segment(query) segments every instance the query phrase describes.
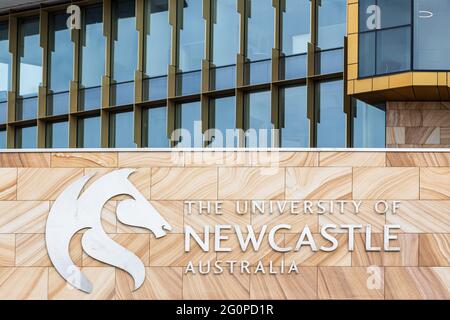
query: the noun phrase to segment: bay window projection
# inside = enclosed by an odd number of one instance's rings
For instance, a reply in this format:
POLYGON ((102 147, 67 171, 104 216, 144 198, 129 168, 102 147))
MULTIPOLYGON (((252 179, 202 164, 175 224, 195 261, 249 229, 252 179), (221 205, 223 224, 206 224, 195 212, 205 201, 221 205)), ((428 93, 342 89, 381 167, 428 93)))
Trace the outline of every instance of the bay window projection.
POLYGON ((282 56, 280 59, 280 78, 281 80, 306 77, 307 71, 307 48, 308 44, 311 40, 310 24, 311 2, 310 0, 283 0, 282 5, 281 22, 282 20, 281 28, 282 32, 281 43, 282 56))
POLYGON ((240 16, 237 10, 237 0, 212 0, 211 3, 212 35, 212 55, 211 60, 212 66, 211 71, 210 90, 221 90, 235 87, 236 77, 236 61, 239 50, 239 32, 240 16))
POLYGON ((83 8, 82 13, 81 45, 80 54, 80 71, 79 110, 82 111, 100 109, 101 105, 101 90, 102 78, 105 73, 105 47, 106 41, 103 32, 103 9, 101 5, 83 8))
POLYGON ((51 13, 48 19, 49 26, 48 31, 48 87, 47 106, 46 115, 54 115, 67 114, 69 111, 69 95, 70 83, 73 78, 73 44, 71 38, 71 31, 66 24, 68 16, 65 12, 51 13))
POLYGON ((135 0, 117 0, 112 2, 112 36, 113 40, 112 49, 112 72, 111 77, 112 81, 111 88, 111 105, 116 106, 133 104, 134 100, 134 84, 135 72, 137 68, 138 48, 138 33, 136 27, 135 4, 135 0))
POLYGON ((272 0, 250 0, 246 2, 246 24, 247 28, 246 47, 246 56, 248 60, 246 64, 245 73, 245 80, 246 84, 253 84, 266 83, 271 81, 271 62, 272 50, 274 46, 274 18, 275 12, 272 0))
POLYGON ((30 17, 19 19, 18 24, 18 93, 16 109, 16 120, 25 120, 37 118, 38 97, 39 87, 41 85, 43 72, 42 67, 42 50, 40 46, 39 23, 39 16, 30 17))
POLYGON ((176 85, 177 95, 188 95, 200 93, 201 79, 201 73, 202 59, 204 58, 205 32, 205 21, 203 15, 202 1, 194 0, 178 0, 177 3, 180 15, 179 19, 179 31, 178 29, 179 38, 177 58, 177 65, 178 69, 176 85))
POLYGON ((168 65, 170 64, 171 44, 171 33, 172 29, 169 23, 168 10, 169 4, 169 0, 147 0, 145 4, 145 67, 144 92, 144 101, 148 101, 164 99, 167 97, 167 79, 168 65))

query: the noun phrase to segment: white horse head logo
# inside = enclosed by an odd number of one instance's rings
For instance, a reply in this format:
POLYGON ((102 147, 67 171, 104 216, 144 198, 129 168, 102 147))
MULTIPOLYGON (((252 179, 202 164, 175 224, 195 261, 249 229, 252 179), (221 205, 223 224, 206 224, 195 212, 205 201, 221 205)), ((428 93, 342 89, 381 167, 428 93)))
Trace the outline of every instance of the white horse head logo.
POLYGON ((72 184, 59 195, 52 207, 48 217, 46 228, 46 243, 49 257, 59 274, 74 287, 88 293, 92 292, 92 284, 74 263, 69 254, 69 247, 70 241, 74 234, 83 229, 89 229, 83 234, 82 241, 83 250, 90 256, 95 259, 124 270, 132 276, 136 290, 141 286, 145 278, 145 266, 137 256, 108 237, 101 224, 101 211, 107 201, 118 195, 127 195, 132 198, 120 202, 117 207, 117 219, 124 224, 148 229, 158 238, 166 235, 165 229, 171 231, 171 226, 160 215, 156 210, 127 178, 135 171, 131 169, 122 169, 107 174, 96 181, 82 193, 81 192, 93 175, 84 176, 72 184))

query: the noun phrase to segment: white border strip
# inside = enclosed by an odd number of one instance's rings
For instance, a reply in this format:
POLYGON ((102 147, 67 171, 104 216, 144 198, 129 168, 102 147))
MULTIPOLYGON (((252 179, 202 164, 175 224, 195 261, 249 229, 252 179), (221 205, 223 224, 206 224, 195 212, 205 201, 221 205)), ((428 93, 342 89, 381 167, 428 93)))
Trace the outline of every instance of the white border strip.
POLYGON ((126 152, 209 152, 386 152, 409 153, 450 153, 450 148, 89 148, 85 149, 81 148, 57 148, 53 149, 49 148, 37 148, 35 149, 0 149, 0 154, 5 153, 95 153, 126 152))

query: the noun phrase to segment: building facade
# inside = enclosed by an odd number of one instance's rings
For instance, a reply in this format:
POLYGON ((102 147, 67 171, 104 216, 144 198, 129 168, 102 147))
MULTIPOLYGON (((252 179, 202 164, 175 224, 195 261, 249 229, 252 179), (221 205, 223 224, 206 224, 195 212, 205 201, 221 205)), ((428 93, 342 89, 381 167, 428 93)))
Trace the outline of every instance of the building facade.
POLYGON ((174 146, 193 147, 211 146, 216 147, 385 147, 385 104, 369 105, 348 95, 344 70, 347 5, 345 0, 314 1, 304 0, 257 1, 233 0, 134 0, 122 1, 72 1, 82 10, 66 12, 69 3, 41 2, 27 7, 3 5, 0 29, 0 55, 3 79, 0 90, 0 147, 5 148, 30 148, 165 147, 174 146), (207 130, 213 128, 225 135, 225 130, 278 129, 279 133, 273 137, 268 133, 251 141, 239 134, 225 141, 216 133, 207 130), (183 140, 171 136, 175 129, 187 129, 191 136, 183 140), (79 12, 80 26, 69 29, 66 24, 68 19, 75 23, 79 12))

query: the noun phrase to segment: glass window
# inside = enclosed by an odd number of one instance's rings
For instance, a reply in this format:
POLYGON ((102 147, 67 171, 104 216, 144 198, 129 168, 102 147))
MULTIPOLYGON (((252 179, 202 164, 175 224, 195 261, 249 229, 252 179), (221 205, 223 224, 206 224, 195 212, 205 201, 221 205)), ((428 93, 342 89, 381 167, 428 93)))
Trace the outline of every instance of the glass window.
POLYGON ((100 131, 100 116, 94 116, 92 117, 80 118, 78 121, 78 128, 77 147, 82 148, 101 148, 100 131))
POLYGON ((174 139, 177 143, 177 147, 190 148, 190 147, 199 148, 203 148, 203 139, 201 119, 201 107, 200 102, 192 102, 188 103, 184 103, 176 105, 176 127, 178 130, 178 132, 174 134, 174 139))
POLYGON ((385 109, 384 107, 374 106, 370 105, 359 100, 354 101, 353 118, 353 147, 360 148, 384 148, 386 140, 385 135, 386 130, 385 109))
POLYGON ((414 18, 414 68, 425 70, 450 70, 450 40, 447 31, 450 26, 450 1, 446 0, 414 0, 414 7, 415 11, 414 18))
POLYGON ((343 47, 344 37, 346 33, 346 0, 326 0, 319 3, 318 14, 318 47, 322 50, 337 48, 343 47))
POLYGON ((110 147, 117 148, 133 148, 137 146, 134 142, 134 116, 133 112, 122 112, 120 113, 112 113, 110 116, 110 147))
POLYGON ((0 149, 6 149, 7 147, 7 141, 6 130, 0 130, 0 149))
POLYGON ((181 21, 182 21, 179 32, 179 42, 178 63, 178 67, 181 72, 186 72, 194 70, 200 70, 202 61, 204 57, 204 48, 205 22, 202 13, 202 1, 194 0, 185 0, 177 2, 180 3, 184 3, 183 9, 181 10, 182 14, 181 21))
MULTIPOLYGON (((8 28, 8 22, 1 22, 0 25, 0 75, 2 75, 0 78, 0 105, 7 100, 8 92, 11 88, 11 55, 9 51, 8 28)), ((2 108, 0 116, 0 123, 6 122, 6 116, 4 113, 2 108)))
POLYGON ((103 11, 102 6, 84 7, 82 14, 83 20, 81 34, 80 71, 80 79, 81 85, 79 106, 80 110, 90 110, 100 108, 101 104, 101 90, 102 78, 105 73, 105 38, 103 34, 103 11))
POLYGON ((42 79, 42 50, 40 46, 39 25, 39 17, 29 17, 19 20, 18 43, 19 52, 18 63, 19 70, 18 93, 20 97, 27 98, 26 101, 18 101, 17 120, 36 118, 37 114, 37 96, 42 79))
POLYGON ((133 81, 137 64, 137 54, 138 36, 136 28, 135 13, 135 0, 117 0, 113 2, 113 9, 112 32, 114 41, 113 42, 113 59, 112 78, 117 82, 133 81))
POLYGON ((380 9, 380 14, 379 16, 381 24, 379 25, 380 29, 390 28, 392 27, 408 25, 411 23, 411 0, 359 0, 359 28, 360 32, 375 30, 376 14, 372 6, 377 5, 380 9))
POLYGON ((143 130, 142 134, 144 147, 159 148, 165 148, 169 147, 169 140, 167 134, 167 109, 166 105, 161 107, 157 107, 145 109, 143 112, 143 130))
POLYGON ((46 148, 68 148, 68 133, 69 135, 68 126, 68 121, 61 121, 63 122, 48 123, 46 127, 46 148))
POLYGON ((346 147, 346 115, 343 110, 343 80, 338 80, 334 81, 321 82, 316 85, 316 103, 317 139, 317 147, 328 148, 326 147, 335 148, 346 147))
POLYGON ((310 0, 285 0, 285 7, 282 16, 282 52, 286 55, 291 55, 305 53, 307 52, 307 43, 310 42, 311 37, 310 32, 310 0))
POLYGON ((48 87, 50 96, 48 97, 47 112, 48 115, 54 115, 68 113, 70 80, 72 80, 73 70, 73 44, 71 40, 71 33, 66 24, 68 16, 65 12, 49 15, 49 56, 48 87))
POLYGON ((274 43, 274 9, 272 5, 272 0, 249 0, 247 3, 247 46, 247 58, 252 61, 262 60, 271 58, 272 50, 274 43))
POLYGON ((170 63, 171 39, 171 28, 169 24, 168 11, 168 0, 147 0, 146 5, 146 64, 145 68, 147 77, 155 77, 165 75, 167 74, 168 66, 170 63))
POLYGON ((388 29, 377 32, 377 45, 376 62, 377 74, 382 74, 398 72, 408 70, 411 68, 411 27, 404 27, 402 28, 388 29))
POLYGON ((271 120, 271 95, 270 91, 260 91, 258 92, 251 92, 246 95, 245 104, 245 112, 246 146, 250 148, 263 147, 272 147, 271 138, 271 131, 273 127, 271 120))
POLYGON ((32 148, 36 148, 37 146, 37 127, 35 126, 31 126, 27 127, 22 127, 16 128, 15 141, 15 147, 18 148, 25 149, 32 148))
POLYGON ((210 146, 214 148, 221 148, 226 147, 230 148, 238 146, 238 141, 236 136, 235 138, 236 128, 236 100, 234 96, 229 97, 219 98, 210 100, 210 110, 209 110, 211 134, 211 141, 210 146))
POLYGON ((283 124, 281 127, 281 147, 289 148, 300 147, 308 147, 310 142, 309 139, 310 121, 307 117, 307 93, 306 86, 297 86, 293 87, 288 87, 280 89, 280 99, 281 115, 283 118, 283 124))
POLYGON ((236 57, 239 50, 239 15, 237 11, 237 1, 233 0, 213 0, 212 4, 213 36, 212 61, 215 66, 219 66, 232 65, 236 64, 236 57))
POLYGON ((371 76, 376 74, 376 61, 375 63, 376 55, 376 32, 369 32, 360 34, 359 39, 359 55, 358 59, 359 63, 359 67, 358 71, 360 77, 364 77, 371 76))

